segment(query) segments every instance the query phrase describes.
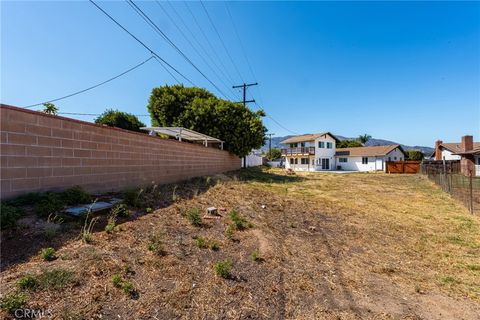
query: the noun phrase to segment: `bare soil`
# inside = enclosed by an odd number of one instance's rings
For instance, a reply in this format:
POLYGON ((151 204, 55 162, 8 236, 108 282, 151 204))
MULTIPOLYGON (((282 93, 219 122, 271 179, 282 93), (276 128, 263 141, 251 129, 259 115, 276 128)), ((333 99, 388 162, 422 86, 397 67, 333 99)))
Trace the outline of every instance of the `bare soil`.
POLYGON ((27 293, 28 308, 50 310, 54 319, 367 319, 480 319, 480 218, 469 214, 465 208, 419 175, 353 174, 310 174, 286 176, 279 170, 248 170, 214 178, 206 187, 185 183, 175 189, 182 199, 172 202, 170 190, 164 193, 163 203, 154 213, 146 214, 140 209, 132 218, 119 221, 119 230, 109 234, 104 231, 105 218, 97 224, 92 243, 86 244, 79 239, 80 224, 72 221, 61 224, 54 239, 46 240, 41 221, 30 215, 22 228, 2 233, 2 268, 0 289, 3 296, 17 292, 27 293), (61 288, 30 291, 18 288, 17 281, 27 274, 35 275, 54 269, 73 271, 76 279, 61 288), (201 227, 192 226, 185 215, 191 208, 199 208, 202 215, 209 206, 227 209, 219 219, 204 219, 201 227), (235 231, 231 240, 224 232, 231 221, 227 213, 234 209, 253 226, 244 230, 235 231), (229 258, 233 264, 231 276, 225 279, 215 274, 213 264, 229 258), (127 294, 111 282, 114 274, 133 284, 136 293, 127 294), (37 252, 46 245, 57 248, 57 260, 44 262, 37 252), (219 250, 197 248, 195 240, 198 236, 220 243, 219 250), (149 251, 150 240, 159 234, 163 247, 163 255, 149 251), (261 258, 253 262, 251 255, 257 249, 261 258))

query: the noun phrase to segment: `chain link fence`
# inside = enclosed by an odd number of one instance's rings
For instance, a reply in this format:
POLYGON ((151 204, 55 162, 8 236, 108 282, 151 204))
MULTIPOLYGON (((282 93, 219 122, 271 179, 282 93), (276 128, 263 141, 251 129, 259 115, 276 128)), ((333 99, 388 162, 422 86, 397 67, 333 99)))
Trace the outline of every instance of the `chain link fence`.
POLYGON ((441 187, 443 191, 448 192, 453 197, 462 202, 472 214, 480 214, 480 177, 475 176, 475 172, 473 171, 467 176, 460 173, 460 160, 448 160, 446 161, 422 161, 421 173, 427 176, 432 181, 441 187))

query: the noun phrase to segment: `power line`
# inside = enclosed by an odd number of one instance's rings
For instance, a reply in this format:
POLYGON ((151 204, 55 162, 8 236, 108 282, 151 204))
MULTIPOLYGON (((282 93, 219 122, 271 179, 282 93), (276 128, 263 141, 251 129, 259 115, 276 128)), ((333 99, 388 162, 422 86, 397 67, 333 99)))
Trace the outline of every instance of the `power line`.
POLYGON ((228 99, 228 98, 224 92, 210 79, 200 70, 172 40, 159 28, 157 24, 154 23, 146 13, 131 0, 126 0, 129 5, 140 15, 147 24, 151 27, 164 39, 193 67, 212 85, 218 90, 218 92, 228 99))
MULTIPOLYGON (((229 6, 227 2, 224 2, 225 7, 230 18, 233 27, 241 48, 241 50, 246 61, 249 69, 254 81, 258 83, 257 78, 255 73, 253 69, 247 54, 236 25, 233 16, 230 11, 229 6)), ((263 98, 261 92, 260 87, 258 87, 258 91, 260 98, 261 103, 263 104, 263 98)))
MULTIPOLYGON (((195 23, 195 24, 205 39, 211 50, 214 55, 224 69, 227 70, 227 69, 214 47, 205 33, 203 29, 199 23, 196 17, 192 11, 188 3, 184 1, 184 4, 187 9, 192 17, 195 23)), ((231 77, 227 71, 227 76, 233 85, 234 81, 231 77)), ((173 8, 171 4, 169 5, 173 8)))
MULTIPOLYGON (((220 81, 225 87, 229 89, 233 92, 230 88, 220 76, 199 51, 197 48, 187 36, 170 14, 168 12, 162 4, 157 0, 154 0, 168 18, 173 24, 190 46, 201 59, 220 81)), ((206 55, 211 59, 210 55, 206 55)), ((196 40, 195 36, 192 38, 196 40)), ((183 22, 183 18, 181 21, 183 22)))
POLYGON ((102 85, 112 81, 138 68, 154 58, 154 56, 152 56, 147 59, 134 66, 123 72, 115 76, 95 85, 89 87, 61 97, 49 100, 43 102, 30 105, 29 105, 23 108, 30 108, 41 105, 45 103, 49 103, 54 102, 68 98, 85 92, 96 88, 102 85))
POLYGON ((149 47, 143 42, 129 31, 122 25, 103 9, 92 0, 89 0, 94 6, 104 14, 119 27, 133 38, 139 43, 153 55, 155 56, 184 79, 191 84, 191 85, 196 86, 193 82, 179 71, 160 56, 149 47))
POLYGON ((298 134, 300 133, 291 130, 282 125, 282 124, 275 119, 271 116, 255 102, 254 102, 256 106, 259 110, 263 110, 268 118, 270 119, 275 123, 281 128, 293 134, 299 135, 298 134))
POLYGON ((201 4, 207 16, 207 17, 216 33, 221 43, 237 73, 242 81, 243 83, 244 81, 239 71, 239 70, 233 60, 226 46, 224 41, 214 23, 204 4, 202 0, 200 0, 200 4, 201 4))

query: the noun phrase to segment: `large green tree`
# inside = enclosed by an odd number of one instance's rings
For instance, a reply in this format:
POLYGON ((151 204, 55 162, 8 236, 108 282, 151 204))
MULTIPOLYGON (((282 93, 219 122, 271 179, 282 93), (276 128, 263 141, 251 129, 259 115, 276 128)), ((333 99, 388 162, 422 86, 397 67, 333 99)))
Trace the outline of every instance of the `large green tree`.
POLYGON ((269 160, 275 160, 281 158, 281 150, 279 149, 273 148, 266 153, 266 158, 269 160))
POLYGON ((119 110, 108 109, 98 117, 95 119, 95 123, 108 125, 109 126, 116 127, 132 131, 147 133, 139 129, 146 126, 134 115, 129 113, 118 111, 119 110))
POLYGON ((339 142, 336 147, 339 148, 344 148, 357 147, 361 147, 364 145, 357 140, 343 140, 339 142))
POLYGON ((410 160, 421 161, 424 159, 424 155, 421 151, 417 150, 407 150, 405 151, 406 159, 404 160, 410 160))
POLYGON ((266 130, 261 119, 265 115, 263 111, 254 112, 240 104, 216 98, 213 94, 204 89, 198 88, 190 88, 178 85, 154 88, 150 97, 148 107, 154 126, 175 126, 184 127, 225 141, 224 148, 229 151, 241 157, 250 153, 252 149, 260 148, 264 144, 266 130))

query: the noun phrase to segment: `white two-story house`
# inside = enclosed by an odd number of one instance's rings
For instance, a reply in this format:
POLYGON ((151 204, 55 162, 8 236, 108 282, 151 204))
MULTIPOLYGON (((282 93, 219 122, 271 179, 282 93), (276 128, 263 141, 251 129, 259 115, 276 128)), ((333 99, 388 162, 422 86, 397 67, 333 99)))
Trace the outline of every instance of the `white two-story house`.
POLYGON ((318 171, 335 170, 335 161, 336 143, 340 141, 335 136, 328 132, 323 133, 302 135, 300 136, 291 137, 281 142, 289 147, 281 150, 284 158, 285 156, 285 168, 301 171, 318 171))
POLYGON ((405 160, 405 154, 400 145, 371 146, 367 147, 339 148, 336 147, 340 141, 332 134, 328 132, 323 133, 302 135, 289 138, 281 142, 289 147, 281 150, 282 155, 285 159, 285 168, 297 171, 329 171, 333 170, 356 171, 374 171, 385 170, 386 161, 401 161, 405 160))

